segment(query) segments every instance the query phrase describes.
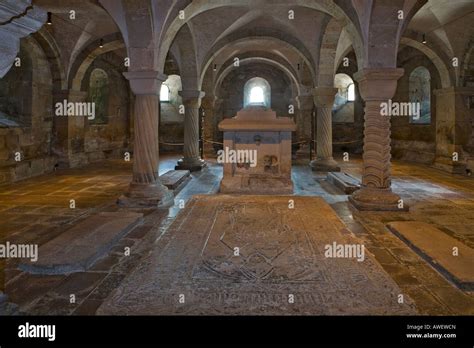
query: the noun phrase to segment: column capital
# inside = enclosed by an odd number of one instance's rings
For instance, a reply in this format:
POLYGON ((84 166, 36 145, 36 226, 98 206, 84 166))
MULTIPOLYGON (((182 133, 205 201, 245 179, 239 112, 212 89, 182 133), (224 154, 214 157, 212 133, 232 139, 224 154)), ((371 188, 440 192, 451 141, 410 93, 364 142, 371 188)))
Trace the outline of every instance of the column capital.
POLYGON ((337 88, 329 87, 317 87, 312 90, 315 105, 318 107, 323 107, 332 108, 332 107, 334 103, 336 93, 337 95, 338 90, 337 88))
POLYGON ((157 71, 132 71, 123 73, 126 79, 130 80, 130 85, 132 90, 135 95, 159 95, 161 87, 162 82, 166 81, 167 76, 157 71))
POLYGON ((362 97, 366 101, 375 101, 391 99, 395 94, 397 86, 397 82, 404 73, 404 69, 400 68, 364 68, 354 74, 354 78, 359 84, 359 91, 362 97))
POLYGON ((183 104, 188 107, 190 107, 199 108, 201 104, 201 101, 205 94, 203 91, 197 90, 182 90, 184 91, 179 91, 179 95, 183 98, 183 104))

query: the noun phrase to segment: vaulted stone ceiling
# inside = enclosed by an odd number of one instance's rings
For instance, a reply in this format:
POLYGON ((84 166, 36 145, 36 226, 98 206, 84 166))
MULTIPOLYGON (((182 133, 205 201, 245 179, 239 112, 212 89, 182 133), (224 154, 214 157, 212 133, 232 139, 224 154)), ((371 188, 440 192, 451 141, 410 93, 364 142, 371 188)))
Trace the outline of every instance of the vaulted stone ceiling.
POLYGON ((474 3, 470 0, 430 0, 426 1, 404 0, 389 1, 381 0, 354 1, 344 0, 295 0, 290 3, 285 0, 221 0, 217 1, 197 0, 142 0, 132 1, 110 0, 33 0, 33 6, 52 13, 55 25, 43 27, 42 32, 46 32, 55 40, 62 78, 69 81, 75 78, 82 60, 112 51, 121 57, 130 56, 133 63, 132 70, 154 69, 163 72, 166 62, 190 81, 186 89, 200 89, 206 78, 216 83, 229 71, 236 57, 247 63, 257 61, 270 64, 301 84, 307 86, 326 84, 331 70, 336 69, 342 57, 354 49, 359 67, 375 65, 396 65, 396 53, 401 45, 408 45, 422 51, 434 60, 446 85, 459 83, 462 73, 461 69, 450 70, 450 59, 458 57, 461 65, 467 60, 474 30, 474 3), (394 20, 387 24, 386 17, 396 9, 404 9, 406 21, 399 24, 394 20), (387 34, 387 25, 392 26, 393 42, 389 43, 383 35, 376 36, 377 28, 383 28, 387 34), (381 44, 385 48, 378 52, 368 52, 366 48, 381 44), (104 40, 104 49, 100 52, 94 51, 100 40, 104 40), (71 10, 76 11, 76 19, 72 22, 68 17, 71 10), (426 34, 427 44, 421 45, 422 34, 426 34), (180 18, 180 11, 184 11, 184 17, 180 18))

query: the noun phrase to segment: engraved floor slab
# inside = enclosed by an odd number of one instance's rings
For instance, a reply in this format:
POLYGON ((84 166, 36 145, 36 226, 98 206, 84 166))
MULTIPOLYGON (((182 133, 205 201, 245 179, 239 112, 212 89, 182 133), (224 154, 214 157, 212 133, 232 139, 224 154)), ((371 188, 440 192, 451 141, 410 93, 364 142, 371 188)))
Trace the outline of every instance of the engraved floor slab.
POLYGON ((149 314, 230 315, 291 315, 332 314, 336 315, 393 314, 415 314, 416 310, 410 298, 405 296, 405 304, 398 304, 398 296, 402 292, 371 255, 366 252, 364 261, 360 262, 355 258, 325 258, 325 246, 334 244, 357 244, 362 242, 348 231, 332 209, 323 199, 316 197, 286 196, 274 196, 200 195, 193 198, 157 243, 154 249, 99 308, 97 314, 145 315, 149 314), (294 201, 295 209, 289 209, 289 199, 294 201))
POLYGON ((388 224, 389 229, 409 245, 413 249, 420 254, 446 277, 451 280, 458 286, 463 289, 474 291, 474 250, 440 230, 431 224, 415 221, 400 221, 388 224), (453 248, 457 247, 457 253, 453 256, 453 248))

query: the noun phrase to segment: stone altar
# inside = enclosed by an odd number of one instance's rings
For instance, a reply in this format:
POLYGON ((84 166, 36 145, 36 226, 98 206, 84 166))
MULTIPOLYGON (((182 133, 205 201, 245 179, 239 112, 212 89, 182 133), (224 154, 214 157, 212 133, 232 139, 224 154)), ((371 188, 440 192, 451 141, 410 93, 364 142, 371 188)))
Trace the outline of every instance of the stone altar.
POLYGON ((237 159, 233 161, 223 160, 224 168, 223 178, 220 185, 220 192, 225 193, 281 194, 293 194, 293 183, 291 179, 291 168, 292 164, 291 147, 292 140, 291 132, 296 130, 296 125, 293 120, 287 117, 277 117, 275 112, 267 108, 256 106, 250 106, 239 111, 235 117, 226 119, 219 123, 219 130, 224 132, 224 152, 233 152, 234 156, 223 156, 227 159, 237 159), (255 161, 251 162, 247 159, 254 157, 255 161), (243 161, 237 160, 244 157, 243 161))

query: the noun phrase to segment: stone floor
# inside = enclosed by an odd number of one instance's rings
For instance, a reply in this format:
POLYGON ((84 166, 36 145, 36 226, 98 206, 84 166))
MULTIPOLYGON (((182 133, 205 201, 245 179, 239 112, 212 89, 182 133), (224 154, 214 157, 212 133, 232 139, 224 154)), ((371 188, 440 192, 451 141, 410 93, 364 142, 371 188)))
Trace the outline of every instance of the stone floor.
MULTIPOLYGON (((296 196, 320 196, 331 206, 352 233, 360 239, 402 291, 413 300, 420 314, 474 314, 474 294, 457 289, 388 230, 385 225, 390 221, 413 220, 422 221, 434 224, 448 234, 473 248, 474 243, 474 182, 471 178, 450 175, 425 166, 395 162, 393 168, 393 187, 411 208, 409 213, 360 213, 352 210, 347 203, 347 196, 325 180, 325 175, 312 173, 305 163, 295 163, 293 170, 296 196)), ((181 208, 193 195, 216 193, 222 173, 222 168, 212 163, 202 172, 192 174, 193 178, 175 198, 176 205, 168 213, 154 210, 143 211, 145 218, 144 224, 121 240, 108 256, 99 262, 90 271, 64 276, 34 276, 16 271, 14 261, 5 266, 6 292, 11 302, 18 304, 21 312, 32 314, 93 314, 122 282, 132 269, 140 265, 140 260, 154 250, 154 244, 167 230, 181 208), (128 257, 124 252, 126 247, 131 247, 131 253, 128 257)), ((119 211, 114 200, 126 189, 131 176, 131 164, 111 161, 81 169, 57 171, 54 175, 44 176, 0 188, 0 240, 18 243, 35 243, 42 244, 50 240, 72 225, 99 211, 119 211), (70 199, 76 200, 76 209, 70 209, 70 199)), ((360 178, 360 159, 342 164, 343 169, 360 178)), ((162 159, 160 170, 161 174, 174 167, 177 158, 169 157, 162 159)))
POLYGON ((332 208, 321 197, 294 196, 227 195, 195 195, 170 227, 166 235, 158 240, 152 252, 141 260, 140 264, 99 308, 98 315, 126 315, 130 313, 138 315, 323 315, 407 315, 416 313, 411 299, 407 296, 400 303, 397 298, 402 292, 370 254, 346 255, 351 257, 326 257, 326 245, 361 245, 361 241, 347 230, 332 208))

